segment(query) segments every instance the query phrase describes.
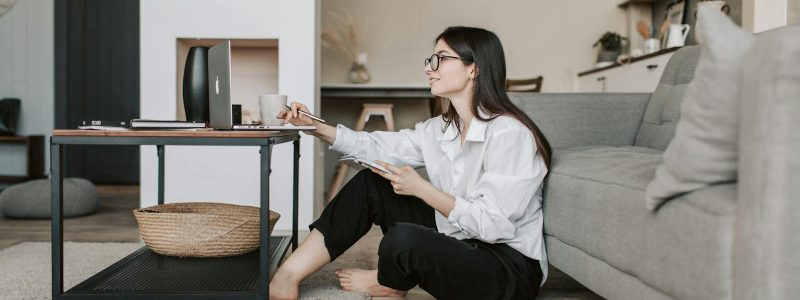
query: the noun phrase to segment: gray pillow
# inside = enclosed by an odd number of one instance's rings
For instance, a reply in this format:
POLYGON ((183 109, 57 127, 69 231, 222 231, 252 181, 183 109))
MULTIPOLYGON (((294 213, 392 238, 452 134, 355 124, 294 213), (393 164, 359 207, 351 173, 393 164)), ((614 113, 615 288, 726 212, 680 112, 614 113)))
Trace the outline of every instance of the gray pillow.
POLYGON ((754 37, 736 26, 729 18, 718 11, 707 7, 700 7, 698 11, 697 31, 698 40, 702 42, 701 54, 693 79, 687 88, 687 93, 681 104, 681 117, 676 127, 675 135, 664 153, 664 161, 656 170, 655 178, 646 188, 646 206, 653 211, 667 200, 676 196, 716 184, 736 181, 737 161, 738 104, 740 89, 741 65, 754 37))

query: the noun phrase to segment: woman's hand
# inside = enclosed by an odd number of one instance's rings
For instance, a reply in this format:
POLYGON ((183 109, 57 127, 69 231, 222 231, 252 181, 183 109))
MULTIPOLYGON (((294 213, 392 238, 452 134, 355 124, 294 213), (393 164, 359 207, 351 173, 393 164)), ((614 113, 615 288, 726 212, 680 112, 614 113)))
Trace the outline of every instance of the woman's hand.
POLYGON ((451 195, 444 192, 435 187, 429 182, 425 180, 412 168, 408 166, 400 168, 385 162, 376 160, 375 162, 393 173, 389 174, 371 167, 372 171, 389 180, 396 194, 414 196, 421 199, 427 204, 448 218, 454 208, 456 199, 451 195))
POLYGON ((289 123, 296 126, 302 126, 315 125, 314 120, 306 116, 299 113, 298 110, 309 112, 308 108, 304 105, 300 103, 293 101, 290 105, 291 109, 285 108, 277 115, 278 119, 284 119, 284 124, 289 123))
POLYGON ((389 174, 374 168, 369 168, 375 173, 376 173, 390 181, 395 193, 401 195, 407 195, 419 197, 424 189, 432 184, 424 179, 410 166, 401 167, 397 167, 391 164, 377 160, 375 162, 393 173, 389 174))
POLYGON ((329 144, 334 144, 336 137, 337 128, 312 119, 298 112, 301 110, 310 113, 310 110, 304 105, 294 101, 290 104, 290 108, 285 108, 278 113, 277 118, 279 119, 283 119, 284 124, 290 123, 296 126, 307 126, 311 125, 317 128, 312 131, 303 131, 303 133, 312 135, 317 137, 329 144))

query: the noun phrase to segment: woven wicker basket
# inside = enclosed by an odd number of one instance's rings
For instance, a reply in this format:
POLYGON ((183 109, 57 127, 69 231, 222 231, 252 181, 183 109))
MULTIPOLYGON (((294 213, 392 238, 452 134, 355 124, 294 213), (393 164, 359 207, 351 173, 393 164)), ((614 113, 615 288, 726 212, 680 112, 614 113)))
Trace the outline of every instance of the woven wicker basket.
MULTIPOLYGON (((256 207, 217 203, 172 203, 137 209, 133 211, 135 217, 138 223, 141 236, 148 247, 157 253, 168 256, 189 257, 222 257, 240 255, 257 249, 260 243, 259 226, 259 216, 260 208, 256 207)), ((269 211, 269 232, 271 233, 280 216, 277 212, 269 211)))

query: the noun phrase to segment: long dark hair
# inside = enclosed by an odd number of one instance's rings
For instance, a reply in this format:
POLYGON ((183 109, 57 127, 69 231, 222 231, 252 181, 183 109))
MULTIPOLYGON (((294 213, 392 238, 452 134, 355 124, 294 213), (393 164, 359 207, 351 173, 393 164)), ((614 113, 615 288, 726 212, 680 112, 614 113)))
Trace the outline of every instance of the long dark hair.
MULTIPOLYGON (((505 89, 506 75, 506 68, 504 51, 499 39, 493 32, 480 28, 456 26, 447 28, 435 39, 434 43, 443 40, 462 58, 461 62, 467 65, 472 63, 476 64, 477 73, 473 87, 471 111, 475 117, 482 121, 489 121, 501 115, 508 115, 517 119, 530 129, 535 139, 538 151, 543 158, 548 170, 551 162, 551 148, 545 136, 532 120, 524 112, 511 102, 505 89), (490 113, 489 119, 484 119, 478 112, 479 107, 490 113)), ((462 133, 458 114, 451 102, 449 105, 442 115, 445 125, 443 132, 449 126, 455 126, 460 135, 462 133)))

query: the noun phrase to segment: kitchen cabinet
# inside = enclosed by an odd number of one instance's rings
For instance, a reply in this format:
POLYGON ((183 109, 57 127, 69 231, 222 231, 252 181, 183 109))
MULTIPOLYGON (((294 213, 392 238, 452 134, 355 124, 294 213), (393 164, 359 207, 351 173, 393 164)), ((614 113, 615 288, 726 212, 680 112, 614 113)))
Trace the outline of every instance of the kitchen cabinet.
POLYGON ((632 59, 630 63, 620 64, 615 64, 607 67, 594 69, 583 72, 578 75, 578 91, 591 93, 616 92, 653 92, 657 86, 666 65, 674 52, 678 48, 672 48, 636 58, 632 59))

